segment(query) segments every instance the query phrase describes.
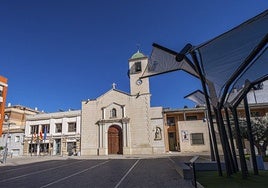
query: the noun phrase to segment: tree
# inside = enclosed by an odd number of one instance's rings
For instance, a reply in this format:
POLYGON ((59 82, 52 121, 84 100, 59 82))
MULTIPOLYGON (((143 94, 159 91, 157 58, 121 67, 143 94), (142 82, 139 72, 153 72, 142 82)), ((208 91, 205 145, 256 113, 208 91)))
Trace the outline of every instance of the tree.
MULTIPOLYGON (((264 156, 266 155, 266 151, 268 144, 268 115, 267 115, 263 117, 257 117, 251 118, 251 123, 253 138, 254 145, 257 147, 258 153, 259 155, 264 156)), ((240 121, 240 126, 241 134, 243 138, 247 139, 249 138, 247 132, 247 123, 245 119, 246 118, 241 118, 240 121)))

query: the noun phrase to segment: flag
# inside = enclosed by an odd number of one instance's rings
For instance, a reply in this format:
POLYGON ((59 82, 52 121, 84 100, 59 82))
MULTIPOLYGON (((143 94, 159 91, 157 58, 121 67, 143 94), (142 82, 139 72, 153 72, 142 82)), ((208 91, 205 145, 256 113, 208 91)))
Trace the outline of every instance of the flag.
POLYGON ((47 134, 47 127, 45 125, 44 130, 44 140, 46 140, 47 134))
POLYGON ((43 138, 42 129, 40 132, 39 140, 43 140, 43 138))
POLYGON ((178 53, 169 49, 154 43, 150 58, 147 66, 141 78, 143 78, 152 76, 178 70, 182 70, 196 77, 199 77, 195 69, 193 64, 190 61, 185 55, 185 54, 178 53), (181 55, 181 56, 178 55, 182 54, 181 55))

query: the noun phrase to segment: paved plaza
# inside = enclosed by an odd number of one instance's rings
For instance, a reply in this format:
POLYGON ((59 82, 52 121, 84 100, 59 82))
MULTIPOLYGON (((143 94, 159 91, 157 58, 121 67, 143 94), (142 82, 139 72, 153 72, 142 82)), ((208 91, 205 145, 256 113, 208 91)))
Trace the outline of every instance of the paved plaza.
POLYGON ((191 157, 183 156, 140 156, 118 156, 97 157, 66 157, 36 156, 28 157, 8 158, 6 164, 1 164, 0 169, 0 184, 4 187, 76 187, 186 187, 193 187, 190 181, 184 180, 176 171, 173 163, 171 159, 175 157, 179 160, 187 160, 191 157))

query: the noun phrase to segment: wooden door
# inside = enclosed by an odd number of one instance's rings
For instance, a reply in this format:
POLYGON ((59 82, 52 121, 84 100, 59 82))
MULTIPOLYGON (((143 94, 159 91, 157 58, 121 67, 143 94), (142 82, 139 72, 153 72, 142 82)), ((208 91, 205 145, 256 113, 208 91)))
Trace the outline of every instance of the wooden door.
POLYGON ((174 132, 170 132, 168 133, 169 141, 169 151, 175 151, 176 149, 176 137, 174 132))
POLYGON ((120 127, 114 125, 110 127, 108 131, 108 154, 122 154, 122 149, 123 151, 122 144, 122 132, 120 127))

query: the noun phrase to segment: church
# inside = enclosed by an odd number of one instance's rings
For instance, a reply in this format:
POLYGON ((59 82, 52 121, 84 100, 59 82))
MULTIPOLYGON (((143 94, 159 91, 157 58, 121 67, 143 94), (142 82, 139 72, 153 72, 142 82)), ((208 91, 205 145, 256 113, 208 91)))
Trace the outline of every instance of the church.
POLYGON ((163 132, 164 128, 163 116, 162 111, 163 111, 162 107, 151 107, 150 100, 149 78, 140 79, 141 76, 148 63, 148 57, 138 51, 129 60, 130 94, 116 89, 115 84, 114 83, 112 89, 97 98, 84 101, 82 101, 81 114, 81 155, 102 155, 121 154, 125 155, 146 154, 156 154, 165 153, 164 134, 163 132))

